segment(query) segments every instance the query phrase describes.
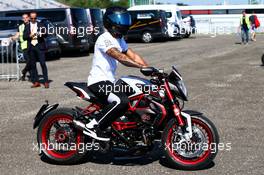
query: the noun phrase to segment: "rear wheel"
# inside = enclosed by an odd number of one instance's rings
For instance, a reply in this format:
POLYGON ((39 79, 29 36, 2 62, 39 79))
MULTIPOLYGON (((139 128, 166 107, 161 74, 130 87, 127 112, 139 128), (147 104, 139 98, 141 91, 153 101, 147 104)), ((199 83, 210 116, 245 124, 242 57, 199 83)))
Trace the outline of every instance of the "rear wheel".
POLYGON ((41 122, 39 126, 37 136, 39 147, 41 150, 41 156, 49 161, 53 163, 60 164, 74 164, 78 162, 87 154, 87 150, 84 149, 85 138, 82 132, 74 127, 73 122, 73 111, 70 109, 64 108, 60 108, 49 112, 41 122))
POLYGON ((146 31, 142 34, 142 41, 145 43, 149 43, 153 41, 153 37, 151 33, 152 32, 146 31))
POLYGON ((168 124, 164 130, 162 141, 162 144, 164 148, 164 153, 169 165, 176 168, 188 170, 192 170, 205 168, 207 166, 212 162, 216 155, 218 150, 219 137, 216 129, 214 125, 210 120, 203 116, 192 116, 192 127, 193 135, 190 140, 186 140, 182 135, 181 131, 178 127, 175 119, 172 119, 168 124))
POLYGON ((262 60, 261 58, 262 62, 262 66, 264 66, 264 53, 262 56, 262 60))

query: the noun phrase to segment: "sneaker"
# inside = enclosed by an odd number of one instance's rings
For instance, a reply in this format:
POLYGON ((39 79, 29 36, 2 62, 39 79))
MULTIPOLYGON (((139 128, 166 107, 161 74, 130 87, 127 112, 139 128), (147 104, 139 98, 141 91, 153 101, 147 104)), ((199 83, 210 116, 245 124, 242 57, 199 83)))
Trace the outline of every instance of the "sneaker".
POLYGON ((97 140, 104 141, 109 141, 110 139, 109 137, 104 134, 106 133, 103 133, 100 129, 97 124, 98 124, 94 118, 93 120, 86 124, 85 124, 82 122, 78 120, 73 120, 74 125, 81 130, 83 130, 83 132, 84 134, 89 136, 97 140))
POLYGON ((45 84, 44 82, 44 86, 47 90, 49 87, 49 83, 47 81, 45 84))
POLYGON ((100 128, 96 126, 95 128, 90 129, 86 127, 85 126, 85 130, 83 132, 84 134, 89 136, 97 140, 104 141, 110 141, 110 139, 106 134, 102 132, 100 128))
POLYGON ((37 82, 33 83, 34 84, 30 87, 32 88, 36 88, 41 86, 39 82, 37 82))
POLYGON ((26 75, 26 74, 25 70, 22 70, 21 73, 21 80, 24 81, 25 81, 26 75))
POLYGON ((21 81, 26 81, 26 78, 25 80, 26 75, 24 74, 22 74, 21 79, 21 81))

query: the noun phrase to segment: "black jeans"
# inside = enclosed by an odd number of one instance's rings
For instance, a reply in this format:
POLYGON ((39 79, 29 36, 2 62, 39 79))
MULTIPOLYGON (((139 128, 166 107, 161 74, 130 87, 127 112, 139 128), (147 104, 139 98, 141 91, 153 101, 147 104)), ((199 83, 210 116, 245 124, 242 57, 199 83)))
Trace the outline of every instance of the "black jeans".
POLYGON ((22 74, 25 74, 30 71, 30 69, 31 65, 29 64, 31 64, 29 56, 28 49, 25 49, 21 52, 23 52, 23 56, 26 61, 26 64, 23 70, 22 69, 22 74))
POLYGON ((36 65, 37 59, 38 57, 41 66, 44 80, 45 83, 48 82, 48 70, 46 64, 45 58, 45 54, 43 50, 40 49, 39 44, 38 44, 35 46, 31 45, 29 52, 30 56, 31 68, 31 72, 32 82, 34 83, 39 81, 39 78, 36 65))
POLYGON ((112 82, 108 81, 100 81, 100 82, 90 85, 89 88, 100 100, 100 102, 104 103, 105 105, 101 112, 100 113, 96 115, 96 120, 98 123, 100 128, 103 129, 111 125, 111 121, 112 122, 116 119, 124 115, 128 108, 129 99, 125 93, 120 91, 121 88, 114 88, 117 87, 112 82))

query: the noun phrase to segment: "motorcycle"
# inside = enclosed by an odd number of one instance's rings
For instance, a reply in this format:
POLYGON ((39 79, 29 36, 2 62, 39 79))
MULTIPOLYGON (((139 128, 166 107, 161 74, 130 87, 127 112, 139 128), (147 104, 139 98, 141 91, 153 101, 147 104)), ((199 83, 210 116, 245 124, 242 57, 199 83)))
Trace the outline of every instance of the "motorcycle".
POLYGON ((150 80, 135 76, 125 76, 120 78, 115 85, 126 85, 133 91, 126 92, 129 98, 129 108, 124 116, 122 116, 113 122, 104 132, 110 134, 110 141, 106 142, 97 141, 83 134, 83 128, 79 127, 78 123, 88 123, 96 113, 100 112, 104 104, 89 90, 86 83, 66 82, 65 85, 74 91, 79 98, 91 103, 88 107, 84 108, 76 107, 72 109, 68 108, 58 108, 59 104, 50 105, 47 103, 42 106, 35 118, 33 126, 34 129, 38 127, 37 138, 40 150, 40 154, 49 160, 59 164, 73 164, 89 157, 96 150, 86 149, 82 149, 86 143, 96 147, 97 151, 105 152, 114 151, 121 155, 132 156, 142 156, 153 150, 156 139, 161 143, 160 147, 169 165, 176 168, 189 170, 200 169, 207 167, 217 155, 218 149, 219 138, 217 130, 214 124, 200 112, 189 110, 183 110, 184 106, 184 102, 188 100, 187 95, 187 90, 185 86, 181 75, 174 65, 169 75, 162 70, 151 67, 143 68, 140 70, 142 74, 150 78, 150 80), (75 149, 67 149, 73 144, 75 149), (56 147, 61 143, 63 146, 56 147))

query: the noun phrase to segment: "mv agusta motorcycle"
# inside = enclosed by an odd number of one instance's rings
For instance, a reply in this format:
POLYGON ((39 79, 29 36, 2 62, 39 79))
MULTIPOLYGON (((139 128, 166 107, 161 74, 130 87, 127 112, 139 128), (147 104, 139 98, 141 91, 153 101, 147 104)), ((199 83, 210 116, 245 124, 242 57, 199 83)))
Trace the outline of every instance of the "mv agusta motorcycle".
POLYGON ((87 108, 76 107, 72 109, 68 108, 58 108, 58 104, 50 105, 47 103, 42 106, 35 118, 33 126, 34 129, 38 127, 37 135, 37 139, 39 146, 41 145, 40 154, 49 160, 59 164, 72 164, 78 162, 84 158, 88 157, 94 152, 87 149, 80 151, 81 147, 77 147, 82 143, 98 143, 99 151, 105 152, 110 151, 119 150, 127 156, 134 156, 145 155, 154 148, 155 141, 159 141, 160 148, 166 161, 170 166, 181 169, 199 169, 204 168, 212 162, 217 153, 217 146, 219 142, 219 138, 217 130, 213 123, 200 112, 189 110, 183 110, 184 101, 187 101, 187 91, 182 78, 174 65, 169 75, 162 70, 151 67, 143 68, 140 70, 143 75, 150 77, 150 80, 134 76, 125 76, 120 78, 116 83, 118 85, 125 84, 133 90, 127 94, 129 98, 129 108, 125 115, 112 122, 111 126, 104 131, 111 134, 110 141, 106 142, 100 142, 89 137, 83 134, 83 130, 75 124, 77 120, 87 124, 91 120, 93 115, 99 112, 104 104, 101 104, 99 99, 89 90, 86 83, 66 82, 65 85, 74 91, 78 97, 91 103, 87 108), (76 144, 76 149, 60 149, 57 147, 50 147, 49 143, 57 144, 62 143, 64 146, 76 144), (211 145, 215 145, 213 149, 211 145))

